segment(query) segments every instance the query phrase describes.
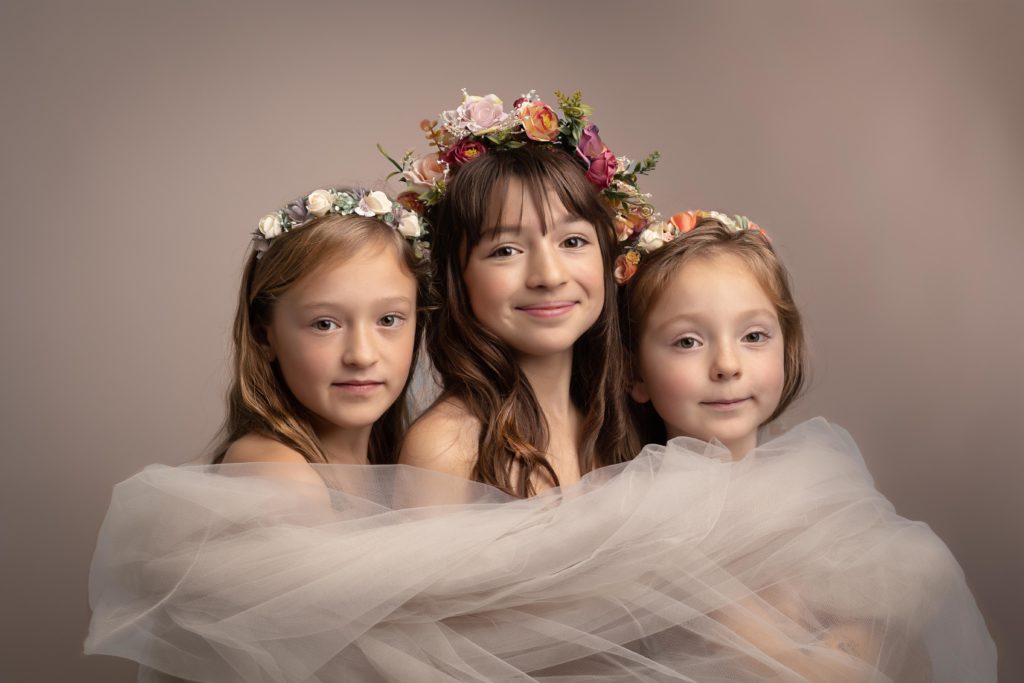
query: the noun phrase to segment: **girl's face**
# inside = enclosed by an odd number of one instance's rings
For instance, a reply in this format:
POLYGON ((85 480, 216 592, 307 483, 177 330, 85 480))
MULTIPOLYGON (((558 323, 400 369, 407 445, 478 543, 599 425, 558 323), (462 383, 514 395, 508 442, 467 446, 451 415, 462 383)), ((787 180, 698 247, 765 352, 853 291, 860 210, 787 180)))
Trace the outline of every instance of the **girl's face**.
POLYGON ((604 305, 604 263, 595 227, 585 220, 569 214, 553 192, 548 197, 547 233, 543 232, 542 207, 537 207, 520 181, 513 178, 504 194, 495 227, 485 232, 481 240, 468 254, 464 277, 472 311, 481 324, 523 356, 544 356, 567 351, 598 320, 604 305))
POLYGON ((270 351, 279 364, 286 383, 296 398, 316 416, 314 427, 321 439, 336 430, 369 429, 395 401, 405 385, 410 369, 415 337, 416 285, 414 277, 404 268, 392 245, 367 245, 338 263, 324 265, 301 279, 275 302, 267 336, 270 351))
POLYGON ((737 256, 723 254, 708 258, 699 258, 682 266, 650 310, 640 338, 638 353, 640 377, 630 392, 635 400, 642 403, 650 401, 665 423, 668 438, 684 435, 707 441, 718 438, 738 459, 755 447, 757 429, 772 415, 780 399, 784 382, 784 345, 776 309, 755 277, 737 256))

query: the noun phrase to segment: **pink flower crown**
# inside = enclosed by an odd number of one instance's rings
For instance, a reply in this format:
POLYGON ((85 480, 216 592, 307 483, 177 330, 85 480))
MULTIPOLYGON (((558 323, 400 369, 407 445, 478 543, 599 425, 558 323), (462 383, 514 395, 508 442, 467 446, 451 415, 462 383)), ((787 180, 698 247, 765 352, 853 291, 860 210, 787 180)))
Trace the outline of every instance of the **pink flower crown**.
POLYGON ((379 144, 378 149, 397 168, 388 177, 399 175, 408 189, 397 196, 396 201, 423 217, 427 208, 439 202, 445 193, 449 175, 465 164, 496 151, 517 148, 527 144, 557 145, 570 152, 584 167, 587 179, 599 190, 602 198, 614 213, 616 225, 647 225, 656 216, 649 195, 639 191, 638 176, 653 171, 661 155, 655 151, 639 162, 615 156, 602 140, 597 126, 587 121, 593 110, 581 101, 579 90, 569 96, 555 92, 562 114, 561 118, 532 91, 514 101, 511 112, 504 112, 502 100, 495 95, 475 96, 463 91, 463 102, 457 109, 442 112, 437 120, 422 120, 421 127, 434 151, 419 157, 409 150, 399 162, 388 155, 379 144))
POLYGON ((766 239, 770 239, 764 230, 745 216, 737 215, 731 216, 715 211, 679 211, 666 221, 657 221, 641 227, 635 226, 624 226, 618 233, 619 242, 623 242, 622 253, 615 259, 614 278, 619 285, 625 284, 636 272, 642 257, 660 248, 669 242, 693 230, 704 220, 713 219, 731 232, 737 233, 745 231, 756 232, 766 239))

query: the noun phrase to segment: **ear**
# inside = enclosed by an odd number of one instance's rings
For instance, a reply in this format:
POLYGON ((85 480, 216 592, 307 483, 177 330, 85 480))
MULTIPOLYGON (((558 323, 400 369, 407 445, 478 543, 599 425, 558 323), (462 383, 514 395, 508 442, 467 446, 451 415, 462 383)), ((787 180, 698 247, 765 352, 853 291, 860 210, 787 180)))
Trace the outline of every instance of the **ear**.
POLYGON ((261 328, 253 330, 253 335, 266 360, 271 363, 276 360, 276 342, 272 328, 261 328))
POLYGON ((628 391, 633 400, 640 404, 647 403, 650 399, 650 395, 646 387, 646 383, 641 379, 636 379, 628 391))

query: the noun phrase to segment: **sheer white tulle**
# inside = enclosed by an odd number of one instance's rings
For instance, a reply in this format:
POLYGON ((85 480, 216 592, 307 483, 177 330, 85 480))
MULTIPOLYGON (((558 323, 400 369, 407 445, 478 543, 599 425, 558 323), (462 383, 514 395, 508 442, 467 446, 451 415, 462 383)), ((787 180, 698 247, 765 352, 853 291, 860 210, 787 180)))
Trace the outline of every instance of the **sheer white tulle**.
POLYGON ((194 681, 670 681, 995 681, 995 649, 956 561, 927 525, 902 519, 875 489, 854 443, 844 431, 820 419, 804 423, 733 464, 721 447, 683 438, 648 448, 632 462, 592 472, 576 485, 519 501, 486 486, 404 466, 313 466, 267 464, 177 467, 153 466, 117 486, 99 538, 89 582, 93 617, 85 651, 128 657, 161 680, 164 674, 194 681))

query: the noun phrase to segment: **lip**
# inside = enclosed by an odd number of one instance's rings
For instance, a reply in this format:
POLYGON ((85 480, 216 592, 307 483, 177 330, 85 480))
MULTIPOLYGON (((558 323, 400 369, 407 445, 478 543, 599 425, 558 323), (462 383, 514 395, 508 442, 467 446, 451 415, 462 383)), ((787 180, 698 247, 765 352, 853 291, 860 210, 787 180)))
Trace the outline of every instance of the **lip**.
POLYGON ((702 401, 701 405, 705 406, 713 410, 721 412, 727 412, 739 409, 751 400, 751 396, 737 399, 727 399, 711 401, 702 401))
POLYGON ((332 387, 337 388, 346 393, 354 395, 365 395, 373 392, 384 385, 384 382, 373 380, 352 380, 348 381, 332 383, 332 387))
POLYGON ((552 318, 567 314, 579 303, 575 301, 552 301, 516 307, 517 309, 531 316, 539 318, 552 318))

